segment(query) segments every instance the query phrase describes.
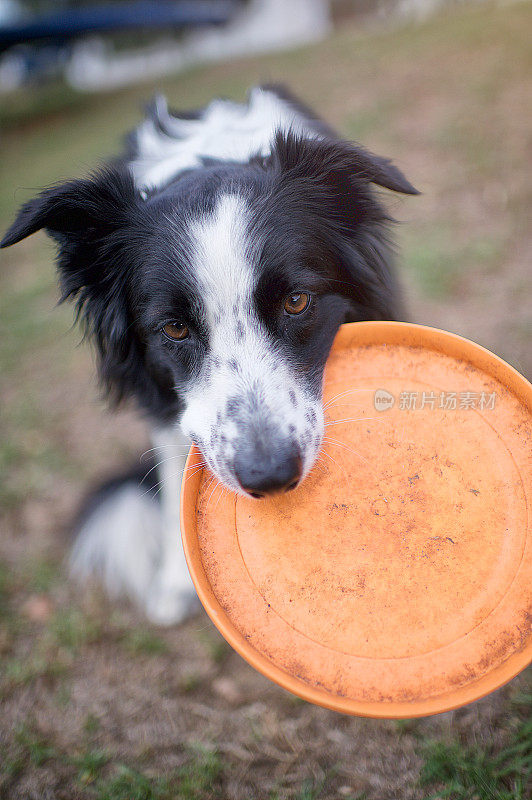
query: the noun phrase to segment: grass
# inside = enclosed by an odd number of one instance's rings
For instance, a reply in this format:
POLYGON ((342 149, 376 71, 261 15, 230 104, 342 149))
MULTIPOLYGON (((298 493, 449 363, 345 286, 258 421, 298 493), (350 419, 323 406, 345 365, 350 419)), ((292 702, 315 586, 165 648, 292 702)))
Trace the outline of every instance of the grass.
POLYGON ((111 757, 106 751, 100 750, 88 750, 81 754, 70 758, 69 763, 75 768, 77 772, 75 780, 82 786, 87 786, 94 783, 99 777, 106 766, 109 762, 111 757))
POLYGON ((212 662, 219 665, 223 663, 231 651, 230 647, 224 638, 218 632, 213 626, 198 632, 198 638, 212 662))
POLYGON ((94 797, 98 800, 171 800, 175 797, 174 788, 169 780, 165 778, 151 778, 142 773, 128 767, 121 765, 111 778, 97 782, 94 792, 94 797))
POLYGON ((178 769, 172 770, 165 776, 155 776, 146 770, 128 765, 116 759, 112 765, 112 755, 105 750, 89 748, 74 754, 62 750, 37 731, 34 725, 25 723, 17 727, 14 736, 15 751, 1 764, 0 779, 0 797, 2 790, 2 780, 5 784, 16 780, 28 763, 37 768, 42 768, 53 762, 71 774, 72 787, 76 786, 86 800, 210 800, 215 797, 222 773, 222 763, 216 752, 200 747, 190 748, 186 763, 178 769))
POLYGON ((304 781, 296 800, 318 800, 325 787, 326 781, 326 775, 320 780, 318 781, 311 779, 304 781))
POLYGON ((64 660, 55 653, 48 655, 36 652, 27 657, 13 657, 2 660, 2 679, 0 683, 0 699, 19 688, 26 686, 40 679, 45 679, 50 686, 59 678, 66 674, 71 663, 64 660))
POLYGON ((168 645, 162 638, 149 629, 140 628, 128 631, 125 631, 121 640, 123 645, 127 651, 133 655, 160 655, 168 652, 168 645))
MULTIPOLYGON (((317 800, 350 796, 359 800, 450 798, 454 800, 526 800, 531 767, 530 694, 511 700, 512 687, 451 718, 384 722, 345 718, 289 696, 249 669, 205 618, 164 634, 141 622, 135 610, 84 601, 66 582, 62 565, 69 522, 87 485, 146 450, 143 429, 126 414, 109 421, 98 400, 88 348, 79 348, 69 307, 58 307, 52 246, 39 234, 0 254, 0 369, 2 376, 0 607, 0 797, 78 797, 84 800, 131 800, 135 798, 317 800), (234 704, 213 689, 214 678, 228 673, 238 686, 239 700, 234 704), (50 606, 43 619, 28 617, 25 603, 35 595, 50 606), (200 735, 207 750, 188 749, 200 735)), ((460 316, 463 333, 483 343, 532 372, 530 301, 532 292, 526 236, 531 200, 526 169, 529 133, 524 112, 530 77, 529 29, 532 22, 532 3, 497 6, 486 3, 445 13, 421 25, 367 33, 349 24, 320 45, 201 69, 111 94, 82 96, 55 84, 41 94, 20 95, 1 103, 2 177, 0 184, 0 227, 5 230, 19 204, 52 182, 88 172, 103 156, 117 152, 123 132, 138 122, 141 103, 157 89, 166 92, 172 106, 194 107, 218 94, 241 99, 250 84, 263 80, 283 80, 346 135, 395 160, 424 194, 418 198, 385 198, 393 216, 406 223, 396 228, 402 251, 401 262, 414 319, 448 328, 460 316)))
POLYGON ((26 591, 31 591, 37 593, 49 593, 58 583, 62 578, 62 572, 61 565, 55 561, 42 556, 37 558, 31 557, 20 564, 20 572, 16 582, 23 585, 26 591))
POLYGON ((424 761, 420 775, 421 786, 438 786, 437 791, 426 796, 423 800, 442 800, 447 797, 453 800, 528 800, 532 791, 532 693, 515 697, 514 704, 520 711, 519 717, 506 726, 509 728, 506 745, 498 748, 488 744, 465 745, 457 740, 448 742, 440 740, 430 742, 423 750, 424 761))
POLYGON ((96 800, 206 800, 220 796, 217 794, 222 767, 216 752, 203 751, 197 755, 183 767, 166 777, 155 777, 124 765, 119 765, 110 777, 96 781, 93 796, 96 800))
POLYGON ((10 596, 11 584, 11 577, 9 569, 5 563, 0 562, 0 618, 7 616, 9 611, 8 605, 10 596))
POLYGON ((34 732, 27 724, 23 724, 17 730, 15 734, 15 742, 19 745, 25 756, 30 762, 36 766, 41 766, 51 759, 57 757, 57 750, 41 735, 34 732))
POLYGON ((0 618, 2 622, 0 641, 0 700, 7 698, 15 691, 43 681, 56 692, 56 703, 67 707, 70 695, 68 685, 59 683, 67 676, 73 660, 81 648, 96 641, 101 635, 101 623, 75 607, 60 608, 54 611, 51 597, 63 580, 58 564, 44 556, 39 557, 31 556, 19 561, 16 569, 10 568, 5 562, 0 562, 0 618), (30 605, 26 611, 26 601, 30 605))
POLYGON ((85 735, 89 738, 94 737, 99 730, 101 726, 100 720, 93 713, 89 713, 86 718, 83 724, 83 731, 85 735))
POLYGON ((425 297, 442 301, 450 299, 458 293, 467 275, 474 271, 489 274, 495 270, 500 261, 504 247, 499 237, 493 234, 475 239, 469 238, 462 243, 457 239, 461 235, 455 224, 446 227, 442 224, 438 229, 429 228, 422 237, 407 233, 403 237, 404 252, 409 271, 417 285, 425 297))
POLYGON ((48 632, 51 644, 59 648, 63 648, 72 654, 76 653, 85 645, 99 640, 102 633, 102 626, 100 621, 88 615, 76 608, 58 609, 48 624, 48 632))
POLYGON ((194 757, 177 774, 176 780, 178 792, 177 796, 178 800, 191 800, 205 795, 210 796, 216 796, 222 774, 222 761, 216 752, 207 750, 203 748, 197 748, 194 757))
POLYGON ((57 290, 51 274, 37 276, 31 283, 20 287, 15 287, 6 295, 0 297, 0 358, 6 370, 11 370, 20 358, 34 351, 36 341, 42 346, 53 341, 56 336, 64 331, 65 314, 57 312, 54 307, 57 301, 57 290))

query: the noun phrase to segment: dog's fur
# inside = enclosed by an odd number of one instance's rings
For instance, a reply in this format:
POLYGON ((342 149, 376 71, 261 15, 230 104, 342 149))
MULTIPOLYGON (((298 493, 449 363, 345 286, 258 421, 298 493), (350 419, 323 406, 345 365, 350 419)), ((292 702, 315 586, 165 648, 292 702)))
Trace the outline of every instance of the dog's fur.
POLYGON ((72 556, 72 572, 83 577, 98 571, 112 592, 125 590, 139 601, 151 618, 162 623, 181 621, 194 607, 195 595, 179 544, 178 496, 185 452, 190 438, 200 447, 207 465, 222 483, 234 491, 260 494, 292 487, 310 471, 321 445, 323 429, 321 394, 323 368, 336 331, 344 321, 402 317, 388 236, 390 220, 373 185, 408 194, 417 192, 392 163, 338 137, 326 124, 279 86, 252 89, 246 105, 220 100, 195 113, 170 113, 163 98, 155 99, 146 119, 130 137, 127 155, 91 177, 51 187, 23 206, 1 245, 10 246, 43 227, 56 241, 63 300, 71 297, 98 349, 100 376, 113 402, 133 397, 152 421, 161 504, 133 474, 99 492, 83 515, 72 556), (285 313, 284 304, 288 295, 310 295, 310 305, 300 314, 285 313), (167 323, 186 324, 189 336, 179 341, 169 340, 162 329, 167 323))

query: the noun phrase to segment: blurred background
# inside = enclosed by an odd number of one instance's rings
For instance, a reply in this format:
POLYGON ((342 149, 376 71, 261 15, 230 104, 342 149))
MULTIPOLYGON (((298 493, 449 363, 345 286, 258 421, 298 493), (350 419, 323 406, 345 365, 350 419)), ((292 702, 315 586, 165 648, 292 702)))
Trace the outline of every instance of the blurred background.
MULTIPOLYGON (((455 712, 421 720, 378 721, 344 717, 298 700, 258 675, 226 645, 203 613, 178 629, 155 629, 127 604, 110 603, 96 591, 85 595, 67 582, 63 565, 72 517, 87 488, 150 447, 142 420, 129 408, 111 416, 100 400, 89 346, 80 346, 70 307, 58 307, 52 244, 40 233, 0 255, 1 434, 0 439, 0 798, 158 800, 173 798, 419 800, 433 798, 524 800, 532 795, 531 670, 486 699, 455 712)), ((83 174, 120 149, 122 135, 140 120, 143 105, 156 90, 167 94, 171 107, 193 108, 219 95, 243 100, 249 87, 259 81, 285 82, 344 135, 395 161, 423 194, 417 198, 385 197, 395 219, 400 268, 410 319, 464 334, 501 355, 530 379, 532 375, 532 319, 530 121, 532 2, 444 0, 214 0, 191 2, 90 2, 0 0, 0 229, 5 230, 19 205, 47 184, 83 174)))

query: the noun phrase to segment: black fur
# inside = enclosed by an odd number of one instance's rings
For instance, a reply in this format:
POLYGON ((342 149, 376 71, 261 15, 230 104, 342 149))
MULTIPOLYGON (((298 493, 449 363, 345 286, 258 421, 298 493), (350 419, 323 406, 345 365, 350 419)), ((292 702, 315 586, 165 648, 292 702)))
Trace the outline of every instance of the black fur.
POLYGON ((418 193, 391 162, 336 137, 334 132, 287 92, 276 91, 305 114, 326 137, 325 141, 287 133, 277 135, 270 158, 253 158, 245 163, 206 160, 204 166, 188 171, 144 199, 136 189, 125 158, 87 179, 71 181, 48 189, 24 205, 0 245, 6 248, 44 227, 59 247, 57 260, 63 299, 73 299, 86 331, 98 347, 100 379, 113 403, 132 396, 158 422, 173 420, 181 410, 179 387, 197 369, 208 346, 208 334, 199 321, 194 342, 177 349, 160 338, 161 318, 171 310, 171 318, 190 318, 201 299, 194 295, 194 276, 190 269, 187 234, 183 219, 212 209, 220 190, 235 191, 248 199, 252 212, 252 229, 263 246, 259 254, 260 278, 256 295, 257 308, 266 326, 314 381, 318 380, 335 333, 341 322, 365 319, 397 319, 403 316, 398 287, 393 269, 389 239, 390 219, 375 192, 374 184, 402 193, 418 193), (282 318, 271 313, 273 306, 294 282, 317 287, 319 298, 311 316, 285 331, 282 318))

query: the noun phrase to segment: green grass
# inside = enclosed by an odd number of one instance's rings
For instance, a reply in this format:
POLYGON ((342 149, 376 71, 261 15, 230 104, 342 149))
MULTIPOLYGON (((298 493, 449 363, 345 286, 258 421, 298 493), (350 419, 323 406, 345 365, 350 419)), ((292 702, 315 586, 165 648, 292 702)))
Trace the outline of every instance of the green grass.
POLYGON ((342 131, 345 137, 360 142, 366 142, 372 137, 382 121, 397 113, 399 99, 391 95, 381 95, 378 99, 362 109, 346 113, 343 118, 342 125, 342 131))
POLYGON ((162 638, 149 629, 139 628, 125 631, 121 639, 121 641, 126 650, 133 655, 139 655, 143 654, 150 655, 160 655, 168 652, 168 645, 162 638))
POLYGON ((50 760, 58 756, 58 750, 48 742, 45 737, 37 733, 28 724, 23 724, 17 730, 15 734, 15 742, 18 744, 25 756, 34 766, 41 766, 50 760))
POLYGON ((64 677, 68 672, 71 663, 55 653, 44 654, 35 651, 28 656, 13 656, 0 660, 1 677, 0 682, 0 698, 9 696, 10 693, 39 679, 45 679, 49 685, 53 685, 57 679, 64 677))
POLYGON ((210 627, 207 629, 198 630, 197 634, 198 638, 205 649, 210 659, 216 664, 222 664, 225 660, 231 651, 230 646, 214 627, 210 627))
POLYGON ((93 749, 88 749, 72 755, 61 750, 36 728, 35 723, 27 721, 16 728, 13 739, 13 745, 10 753, 1 765, 0 772, 0 796, 3 783, 16 779, 28 764, 40 769, 52 762, 63 767, 70 768, 73 773, 72 781, 81 787, 87 787, 100 777, 102 772, 110 760, 110 755, 103 750, 93 749))
POLYGON ((12 579, 11 572, 6 564, 0 561, 0 619, 7 617, 9 614, 9 605, 12 583, 12 579))
POLYGON ((99 777, 110 760, 110 756, 106 751, 96 749, 94 750, 88 750, 78 755, 70 757, 68 761, 77 770, 76 781, 84 787, 95 782, 99 777))
POLYGON ((13 287, 9 294, 0 296, 0 357, 5 369, 11 370, 21 357, 34 352, 36 343, 41 347, 52 342, 54 337, 63 333, 67 310, 62 308, 59 314, 56 307, 58 293, 52 270, 44 274, 37 274, 30 283, 20 287, 13 287))
POLYGON ((166 778, 151 778, 143 773, 122 765, 115 770, 115 774, 110 778, 98 781, 94 789, 94 800, 173 800, 176 796, 170 781, 166 778))
POLYGON ((5 642, 0 649, 0 699, 8 696, 19 688, 44 680, 49 687, 55 689, 55 703, 68 707, 70 690, 67 680, 73 662, 82 648, 100 640, 103 630, 101 621, 86 614, 74 607, 60 608, 53 613, 48 620, 33 622, 17 610, 17 603, 9 598, 18 596, 18 592, 34 588, 43 591, 51 588, 57 580, 56 565, 43 559, 38 569, 34 560, 19 571, 6 576, 6 568, 0 570, 0 605, 5 642), (19 652, 15 643, 24 636, 33 638, 33 644, 29 653, 25 647, 19 652), (25 576, 29 576, 26 583, 25 576))
POLYGON ((49 635, 52 643, 73 653, 78 651, 85 645, 98 641, 102 633, 102 626, 100 621, 85 614, 80 610, 75 608, 59 609, 52 618, 48 626, 49 635))
POLYGON ((74 347, 66 348, 67 338, 72 346, 73 334, 69 332, 72 316, 69 308, 56 309, 58 292, 53 270, 48 262, 52 251, 35 243, 31 248, 35 265, 29 272, 16 250, 9 257, 1 256, 4 260, 0 274, 0 370, 4 378, 8 395, 3 404, 3 430, 0 439, 0 471, 4 477, 0 484, 0 506, 14 508, 29 496, 42 494, 46 489, 50 476, 56 474, 69 475, 72 461, 64 452, 52 433, 61 416, 50 405, 46 406, 41 392, 34 391, 36 383, 44 392, 50 391, 52 385, 49 380, 50 364, 54 363, 54 378, 58 381, 72 363, 74 347))
POLYGON ((68 770, 72 776, 68 782, 72 791, 76 785, 86 800, 213 800, 220 796, 218 792, 223 766, 217 752, 201 747, 190 747, 189 758, 181 768, 169 771, 166 775, 154 775, 152 771, 141 768, 138 764, 134 767, 113 758, 112 754, 100 748, 89 747, 77 752, 67 752, 59 748, 38 730, 33 723, 27 722, 18 726, 15 732, 11 752, 0 761, 0 793, 7 783, 16 779, 29 764, 37 768, 41 768, 53 762, 63 770, 68 770))
POLYGON ((418 720, 414 718, 413 719, 407 718, 402 719, 397 719, 392 722, 394 730, 400 735, 411 735, 418 736, 418 720))
POLYGON ((462 243, 462 236, 458 224, 454 223, 449 225, 442 224, 437 228, 431 226, 420 235, 411 231, 402 230, 402 250, 404 266, 425 296, 439 300, 445 300, 460 290, 462 278, 472 271, 488 274, 494 271, 500 262, 504 248, 504 244, 500 237, 494 234, 479 238, 469 238, 462 243))
MULTIPOLYGON (((328 770, 319 778, 314 777, 303 780, 299 790, 295 793, 288 794, 281 789, 276 789, 270 792, 268 796, 268 800, 284 800, 289 797, 292 800, 318 800, 337 796, 334 792, 331 781, 337 771, 333 768, 328 770)), ((352 794, 343 794, 340 796, 346 800, 367 800, 367 796, 366 792, 352 794)))
POLYGON ((90 712, 87 716, 83 725, 83 730, 85 734, 88 738, 91 738, 97 733, 101 726, 101 723, 98 717, 91 713, 90 712))
POLYGON ((27 591, 34 592, 38 594, 50 592, 63 578, 61 565, 55 561, 42 556, 39 558, 31 557, 21 563, 19 566, 17 582, 27 591))
POLYGON ((179 687, 182 692, 186 694, 193 692, 199 688, 202 684, 202 677, 200 674, 190 671, 182 675, 179 682, 179 687))
POLYGON ((97 800, 204 800, 220 797, 218 791, 222 768, 221 762, 216 753, 204 750, 199 752, 183 767, 167 776, 152 776, 146 773, 121 764, 117 766, 111 776, 100 780, 95 784, 93 797, 97 800))
POLYGON ((526 694, 513 699, 520 712, 519 718, 510 721, 508 740, 506 746, 496 750, 491 745, 465 745, 459 741, 433 741, 426 746, 423 753, 424 761, 420 775, 421 786, 439 786, 436 791, 426 796, 424 800, 439 800, 445 798, 452 800, 529 800, 532 790, 532 694, 526 694))
POLYGON ((177 774, 176 778, 177 790, 176 800, 191 800, 205 796, 220 796, 216 790, 222 774, 222 762, 217 753, 203 748, 196 748, 192 758, 177 774))
POLYGON ((297 796, 297 800, 318 800, 324 789, 326 784, 326 775, 321 780, 309 779, 304 781, 300 791, 297 796))

